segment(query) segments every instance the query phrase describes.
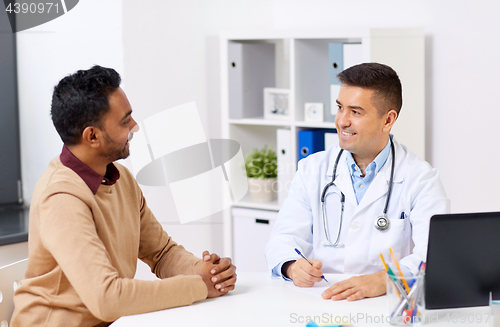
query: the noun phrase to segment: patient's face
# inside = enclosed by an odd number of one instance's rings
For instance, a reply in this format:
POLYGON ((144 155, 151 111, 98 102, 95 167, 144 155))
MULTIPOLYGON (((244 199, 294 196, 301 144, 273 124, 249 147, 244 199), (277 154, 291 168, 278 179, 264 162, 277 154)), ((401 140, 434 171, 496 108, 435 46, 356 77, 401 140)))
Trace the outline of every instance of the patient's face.
POLYGON ((131 115, 132 113, 132 108, 124 92, 121 88, 119 88, 109 95, 109 111, 103 118, 103 140, 102 145, 103 155, 109 158, 110 162, 126 158, 130 155, 129 146, 129 136, 131 131, 137 124, 131 115))

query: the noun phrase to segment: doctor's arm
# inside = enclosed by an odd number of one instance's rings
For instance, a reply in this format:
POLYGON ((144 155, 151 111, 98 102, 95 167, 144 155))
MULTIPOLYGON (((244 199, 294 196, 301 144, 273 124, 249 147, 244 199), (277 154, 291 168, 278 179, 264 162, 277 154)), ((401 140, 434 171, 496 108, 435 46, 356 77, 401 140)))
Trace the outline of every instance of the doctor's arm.
POLYGON ((322 270, 320 270, 322 265, 318 260, 311 260, 315 266, 312 266, 305 260, 297 256, 294 250, 296 247, 303 252, 306 256, 312 252, 312 228, 313 220, 311 206, 309 196, 303 175, 304 169, 304 165, 302 161, 299 164, 299 168, 293 180, 287 197, 280 211, 266 248, 266 258, 273 277, 283 276, 286 280, 292 279, 297 286, 312 286, 314 282, 321 281, 322 270), (317 277, 319 273, 319 280, 317 277))
POLYGON ((325 299, 340 300, 346 299, 348 301, 353 301, 365 298, 380 296, 386 293, 386 281, 385 270, 380 271, 372 274, 370 274, 352 277, 348 279, 335 284, 323 292, 321 296, 325 299))

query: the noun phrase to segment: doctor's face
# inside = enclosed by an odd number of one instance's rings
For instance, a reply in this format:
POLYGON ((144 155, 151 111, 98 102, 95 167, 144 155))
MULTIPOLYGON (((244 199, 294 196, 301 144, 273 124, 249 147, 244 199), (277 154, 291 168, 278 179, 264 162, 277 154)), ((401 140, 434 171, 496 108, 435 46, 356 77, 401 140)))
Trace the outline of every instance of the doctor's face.
POLYGON ((339 144, 341 148, 351 152, 357 164, 363 163, 367 165, 380 153, 387 143, 390 130, 397 116, 396 112, 392 110, 381 116, 378 111, 372 103, 372 98, 375 92, 370 89, 354 86, 344 84, 341 88, 337 101, 338 109, 335 121, 339 138, 339 144))

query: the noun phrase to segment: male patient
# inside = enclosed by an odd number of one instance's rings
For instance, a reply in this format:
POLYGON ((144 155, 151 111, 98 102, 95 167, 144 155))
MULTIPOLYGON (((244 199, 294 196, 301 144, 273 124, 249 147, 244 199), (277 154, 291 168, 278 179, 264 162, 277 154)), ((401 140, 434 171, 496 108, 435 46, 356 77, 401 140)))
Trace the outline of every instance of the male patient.
POLYGON ((119 74, 113 69, 96 66, 63 78, 54 89, 51 112, 53 123, 64 144, 61 155, 53 159, 35 187, 30 210, 29 257, 26 275, 14 297, 15 309, 10 326, 105 326, 122 316, 186 305, 211 297, 218 297, 234 289, 236 280, 235 267, 229 258, 220 258, 215 254, 203 253, 203 259, 199 259, 171 239, 149 209, 140 188, 129 171, 115 161, 129 156, 129 143, 137 125, 132 116, 131 106, 123 90, 119 87, 121 80, 119 74), (160 280, 154 281, 133 280, 138 258, 148 264, 160 280))

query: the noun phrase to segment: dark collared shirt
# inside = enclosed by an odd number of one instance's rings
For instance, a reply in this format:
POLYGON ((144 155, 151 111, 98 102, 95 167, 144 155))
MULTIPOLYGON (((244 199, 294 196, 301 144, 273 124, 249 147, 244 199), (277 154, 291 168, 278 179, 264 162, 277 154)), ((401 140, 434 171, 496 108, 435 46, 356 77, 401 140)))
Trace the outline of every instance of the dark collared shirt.
POLYGON ((100 175, 80 160, 64 145, 61 153, 60 158, 61 162, 67 167, 71 169, 80 176, 90 189, 95 196, 101 184, 108 185, 112 185, 116 183, 120 176, 119 170, 115 167, 113 163, 108 164, 105 176, 100 175))

